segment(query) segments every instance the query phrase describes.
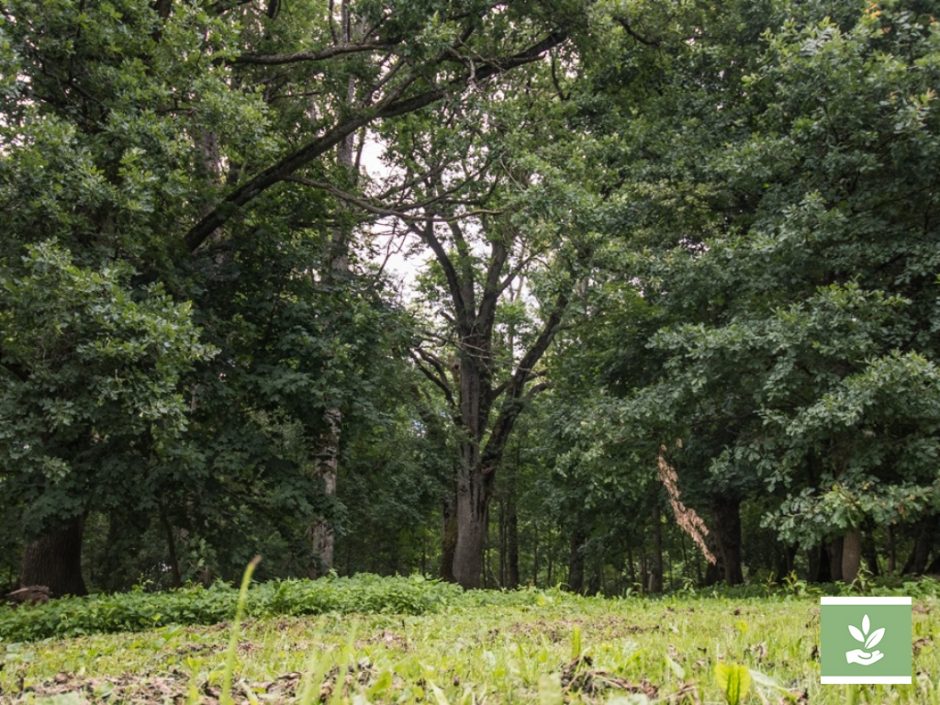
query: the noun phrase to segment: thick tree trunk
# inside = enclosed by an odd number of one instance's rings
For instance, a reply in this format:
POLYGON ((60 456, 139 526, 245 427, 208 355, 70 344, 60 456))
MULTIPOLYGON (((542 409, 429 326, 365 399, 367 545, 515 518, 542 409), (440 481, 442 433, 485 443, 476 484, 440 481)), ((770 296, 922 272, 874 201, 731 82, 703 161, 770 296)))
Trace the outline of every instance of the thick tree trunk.
POLYGON ((20 580, 21 586, 47 586, 53 597, 68 595, 85 595, 87 591, 82 575, 81 556, 84 525, 83 518, 77 517, 48 531, 26 546, 21 566, 20 580))
POLYGON ((462 472, 463 476, 458 484, 456 517, 457 521, 457 537, 454 555, 453 571, 456 581, 465 588, 479 588, 482 582, 483 556, 488 517, 488 494, 485 480, 478 468, 471 468, 462 472))
POLYGON ((729 585, 735 585, 743 583, 741 526, 740 515, 740 499, 727 497, 715 502, 714 507, 715 523, 714 527, 717 537, 723 570, 724 581, 729 585))
POLYGON ((844 582, 849 583, 853 582, 858 575, 861 559, 862 548, 861 535, 860 531, 856 528, 849 531, 844 535, 842 540, 841 569, 841 578, 844 582))

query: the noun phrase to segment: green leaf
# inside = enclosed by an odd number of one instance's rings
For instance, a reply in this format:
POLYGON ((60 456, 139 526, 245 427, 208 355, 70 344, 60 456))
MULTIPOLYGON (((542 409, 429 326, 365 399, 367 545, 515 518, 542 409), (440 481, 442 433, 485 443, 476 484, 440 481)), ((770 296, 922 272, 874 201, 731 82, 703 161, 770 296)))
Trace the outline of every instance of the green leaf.
POLYGON ((751 683, 751 676, 748 668, 743 665, 718 662, 715 667, 715 676, 717 685, 722 690, 728 705, 739 705, 748 694, 751 683))

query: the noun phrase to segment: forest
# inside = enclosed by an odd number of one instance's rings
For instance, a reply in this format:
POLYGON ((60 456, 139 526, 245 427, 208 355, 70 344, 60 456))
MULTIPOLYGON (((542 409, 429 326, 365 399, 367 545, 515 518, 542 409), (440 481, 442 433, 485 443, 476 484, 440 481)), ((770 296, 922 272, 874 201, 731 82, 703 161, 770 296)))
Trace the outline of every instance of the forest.
POLYGON ((934 0, 729 0, 719 3, 624 0, 4 0, 0 16, 0 589, 45 585, 53 597, 236 582, 257 553, 257 581, 362 574, 427 576, 468 588, 555 588, 587 595, 653 594, 720 584, 847 583, 940 573, 940 20, 934 0))

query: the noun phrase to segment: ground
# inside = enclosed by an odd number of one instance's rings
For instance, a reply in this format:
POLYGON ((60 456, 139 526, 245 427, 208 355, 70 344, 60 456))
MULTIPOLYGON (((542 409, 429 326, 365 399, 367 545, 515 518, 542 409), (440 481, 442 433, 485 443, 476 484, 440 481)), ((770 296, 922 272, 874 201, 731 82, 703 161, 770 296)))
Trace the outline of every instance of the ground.
MULTIPOLYGON (((471 605, 419 616, 334 614, 247 620, 237 632, 232 697, 237 703, 417 703, 449 704, 515 703, 725 703, 732 699, 718 684, 715 664, 740 664, 750 668, 751 684, 741 703, 902 703, 940 705, 940 602, 935 598, 916 599, 914 619, 914 686, 821 686, 818 682, 818 598, 733 598, 692 596, 645 599, 568 598, 548 593, 528 605, 471 605)), ((232 635, 231 624, 202 627, 168 626, 149 631, 0 645, 0 703, 223 703, 227 651, 232 635)))

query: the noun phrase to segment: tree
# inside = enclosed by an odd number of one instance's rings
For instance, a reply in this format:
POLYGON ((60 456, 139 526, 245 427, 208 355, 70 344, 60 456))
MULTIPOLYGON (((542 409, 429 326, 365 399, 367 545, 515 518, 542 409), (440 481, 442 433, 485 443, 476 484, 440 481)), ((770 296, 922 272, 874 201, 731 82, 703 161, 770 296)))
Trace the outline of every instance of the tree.
POLYGON ((15 508, 33 541, 26 547, 20 579, 26 585, 47 585, 54 595, 85 593, 80 561, 84 519, 90 510, 114 508, 134 497, 146 501, 137 488, 148 486, 155 492, 163 491, 169 479, 170 452, 186 429, 186 403, 180 382, 193 365, 210 357, 214 350, 201 342, 188 305, 173 303, 158 284, 148 287, 137 301, 126 285, 132 271, 121 265, 95 271, 76 266, 68 252, 49 241, 29 248, 21 273, 2 272, 0 323, 4 382, 0 408, 0 445, 5 473, 0 480, 11 509, 15 508))
MULTIPOLYGON (((779 500, 765 518, 781 540, 809 547, 840 538, 830 549, 841 578, 852 581, 859 565, 860 531, 871 524, 903 523, 937 511, 927 497, 935 496, 933 375, 936 341, 929 322, 935 303, 929 293, 937 275, 931 253, 936 239, 933 171, 926 165, 938 146, 932 92, 933 23, 925 13, 856 7, 830 19, 816 16, 815 10, 781 3, 762 20, 772 22, 761 51, 727 57, 721 27, 741 9, 733 6, 703 21, 703 38, 675 51, 678 85, 667 83, 657 100, 673 132, 646 116, 636 122, 643 150, 658 156, 627 188, 653 195, 628 232, 653 244, 648 253, 622 259, 624 276, 631 278, 660 321, 645 346, 659 356, 658 372, 626 397, 623 419, 684 443, 673 454, 683 480, 710 485, 719 496, 756 500, 771 491, 779 500), (648 128, 668 134, 669 145, 648 128)), ((719 535, 738 532, 733 514, 714 516, 719 535)), ((655 36, 633 24, 634 35, 655 36)))
MULTIPOLYGON (((564 38, 548 13, 532 9, 505 14, 488 3, 343 3, 340 13, 313 3, 293 7, 288 22, 276 3, 178 3, 136 0, 86 7, 19 0, 4 6, 2 155, 0 199, 11 214, 0 260, 14 278, 25 247, 52 238, 70 252, 76 266, 102 272, 114 261, 127 263, 136 273, 122 284, 134 300, 146 300, 149 283, 160 282, 173 301, 193 303, 193 317, 220 351, 212 360, 199 360, 179 383, 190 401, 188 438, 173 450, 181 469, 161 503, 149 494, 147 519, 135 523, 116 502, 107 511, 108 555, 115 553, 120 525, 143 536, 152 515, 159 521, 177 582, 181 552, 198 551, 197 564, 227 566, 241 560, 234 536, 255 531, 247 519, 234 532, 231 517, 291 503, 289 489, 299 496, 296 513, 329 528, 335 503, 320 497, 332 481, 310 468, 325 457, 323 440, 346 414, 355 419, 362 348, 345 344, 373 341, 383 308, 359 286, 372 280, 340 265, 332 282, 318 275, 344 259, 332 246, 353 233, 358 222, 320 185, 311 196, 311 181, 353 188, 349 156, 355 135, 371 124, 414 112, 533 61, 564 38), (271 336, 284 334, 295 345, 289 351, 271 336), (473 66, 456 57, 473 54, 473 66)), ((72 485, 74 505, 85 502, 95 483, 72 485)), ((285 518, 275 531, 289 544, 296 528, 285 518)), ((47 541, 29 553, 40 562, 47 541)), ((331 464, 340 451, 332 442, 331 464)))

